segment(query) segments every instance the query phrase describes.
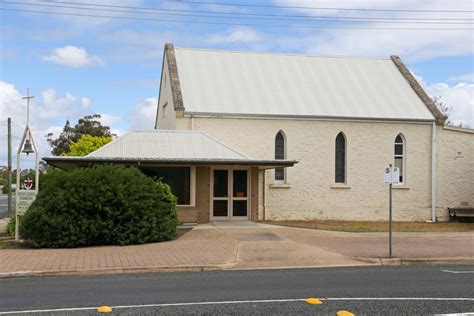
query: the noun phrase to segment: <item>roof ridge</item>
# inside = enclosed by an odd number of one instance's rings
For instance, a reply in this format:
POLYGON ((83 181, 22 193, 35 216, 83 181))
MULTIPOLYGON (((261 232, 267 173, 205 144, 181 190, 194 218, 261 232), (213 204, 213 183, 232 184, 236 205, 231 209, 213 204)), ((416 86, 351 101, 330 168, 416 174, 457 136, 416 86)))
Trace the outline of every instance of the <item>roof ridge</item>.
POLYGON ((129 131, 118 137, 115 139, 113 139, 103 146, 90 153, 83 157, 91 158, 89 157, 94 157, 91 155, 99 153, 108 147, 112 145, 111 144, 120 140, 121 140, 133 132, 129 131))
POLYGON ((254 159, 248 156, 233 148, 207 133, 203 131, 195 131, 198 132, 219 144, 240 155, 241 156, 246 159, 254 159))
POLYGON ((262 51, 250 51, 230 50, 207 48, 200 48, 178 47, 174 47, 175 50, 188 50, 193 51, 216 52, 226 53, 249 54, 263 55, 286 56, 302 57, 315 58, 323 58, 346 59, 356 59, 379 60, 390 60, 390 57, 380 57, 358 56, 334 55, 319 55, 315 54, 295 53, 272 52, 262 51))

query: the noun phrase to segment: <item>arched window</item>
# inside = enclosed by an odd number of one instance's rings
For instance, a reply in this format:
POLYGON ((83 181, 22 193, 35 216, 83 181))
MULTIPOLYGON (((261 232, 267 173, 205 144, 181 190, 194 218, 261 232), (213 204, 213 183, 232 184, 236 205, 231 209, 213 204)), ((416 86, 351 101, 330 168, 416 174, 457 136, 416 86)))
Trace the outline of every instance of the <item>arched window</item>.
POLYGON ((346 141, 344 133, 340 132, 337 136, 336 138, 335 147, 335 182, 338 183, 345 183, 346 181, 346 141))
POLYGON ((404 175, 405 171, 404 169, 405 159, 405 140, 403 135, 402 134, 398 134, 395 140, 394 149, 394 167, 398 167, 399 169, 399 183, 403 183, 405 179, 404 175))
MULTIPOLYGON (((277 160, 281 160, 286 158, 285 137, 284 133, 281 131, 279 131, 276 136, 275 139, 275 159, 277 160)), ((285 169, 282 167, 278 167, 280 168, 275 168, 275 180, 279 182, 284 182, 285 180, 285 169)))

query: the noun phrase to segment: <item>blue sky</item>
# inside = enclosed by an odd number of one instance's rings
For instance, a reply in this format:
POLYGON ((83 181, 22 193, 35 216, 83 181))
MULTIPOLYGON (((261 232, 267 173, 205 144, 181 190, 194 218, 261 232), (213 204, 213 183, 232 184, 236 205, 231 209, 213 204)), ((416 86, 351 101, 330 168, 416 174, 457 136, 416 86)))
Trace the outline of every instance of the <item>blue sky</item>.
MULTIPOLYGON (((28 88, 35 97, 32 107, 32 125, 44 153, 48 149, 42 136, 47 132, 59 132, 66 119, 76 122, 78 117, 90 113, 102 113, 104 123, 110 125, 118 135, 129 129, 145 129, 153 127, 164 43, 173 42, 175 46, 333 55, 388 57, 393 54, 399 55, 424 86, 429 94, 442 97, 443 101, 453 106, 452 120, 474 126, 474 103, 474 30, 443 31, 350 29, 353 27, 433 27, 445 27, 472 28, 473 12, 466 13, 326 10, 287 8, 236 7, 205 4, 194 4, 171 1, 110 0, 104 1, 70 0, 77 3, 159 8, 163 9, 237 13, 294 15, 302 16, 291 21, 198 18, 77 9, 87 7, 68 4, 55 4, 64 6, 75 6, 74 9, 2 3, 1 8, 142 18, 232 22, 236 24, 308 24, 303 20, 317 17, 392 18, 465 18, 470 24, 450 25, 428 24, 392 24, 375 22, 368 20, 356 23, 314 22, 313 26, 344 26, 348 29, 318 29, 278 28, 238 25, 214 25, 52 15, 0 10, 1 44, 0 85, 0 122, 1 134, 0 165, 4 163, 4 122, 9 115, 18 124, 13 131, 18 135, 24 122, 25 103, 21 98, 28 88)), ((474 10, 471 1, 460 0, 446 1, 388 1, 229 1, 233 3, 346 8, 433 10, 474 10)), ((28 4, 55 5, 51 3, 31 0, 28 4)), ((183 11, 164 11, 174 13, 183 11)))

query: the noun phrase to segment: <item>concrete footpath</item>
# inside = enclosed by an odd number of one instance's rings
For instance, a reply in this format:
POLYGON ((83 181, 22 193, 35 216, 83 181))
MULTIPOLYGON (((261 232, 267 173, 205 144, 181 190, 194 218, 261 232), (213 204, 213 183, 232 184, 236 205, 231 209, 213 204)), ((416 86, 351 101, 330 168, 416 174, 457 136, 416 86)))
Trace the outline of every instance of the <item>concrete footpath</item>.
POLYGON ((432 263, 455 263, 474 264, 474 233, 394 233, 393 254, 395 259, 385 259, 388 254, 387 233, 350 233, 296 228, 246 222, 223 222, 195 226, 188 229, 183 229, 180 237, 174 241, 130 246, 112 246, 66 249, 0 249, 0 277, 28 276, 35 275, 113 273, 128 272, 193 271, 229 269, 255 269, 309 267, 324 267, 393 264, 432 263))

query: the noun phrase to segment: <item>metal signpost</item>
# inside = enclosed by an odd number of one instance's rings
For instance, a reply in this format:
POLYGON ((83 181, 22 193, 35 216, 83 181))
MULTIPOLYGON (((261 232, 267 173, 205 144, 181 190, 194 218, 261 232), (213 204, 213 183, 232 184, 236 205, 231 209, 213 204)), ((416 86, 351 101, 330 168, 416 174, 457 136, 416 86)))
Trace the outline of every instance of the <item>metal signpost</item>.
POLYGON ((390 166, 384 169, 384 182, 389 184, 389 258, 392 258, 392 185, 394 184, 398 184, 399 182, 399 168, 397 167, 392 167, 392 164, 388 165, 390 166))
POLYGON ((27 120, 25 129, 17 153, 17 165, 16 194, 15 240, 18 241, 19 237, 19 216, 23 215, 34 200, 39 188, 39 151, 29 124, 29 100, 34 97, 29 95, 29 91, 28 89, 27 96, 22 98, 27 100, 27 120), (20 188, 20 180, 21 172, 20 159, 21 153, 25 153, 28 155, 31 153, 35 153, 35 175, 34 190, 33 187, 33 181, 28 177, 20 188))

